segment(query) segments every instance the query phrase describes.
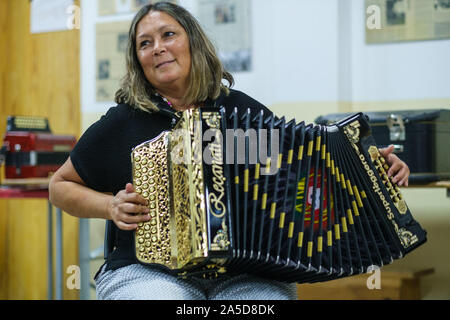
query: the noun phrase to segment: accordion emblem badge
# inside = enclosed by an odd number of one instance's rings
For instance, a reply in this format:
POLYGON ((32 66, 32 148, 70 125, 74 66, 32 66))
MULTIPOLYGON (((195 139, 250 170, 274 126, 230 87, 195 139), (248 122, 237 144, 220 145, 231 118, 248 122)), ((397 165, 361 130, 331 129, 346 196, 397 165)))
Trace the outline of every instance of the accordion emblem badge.
POLYGON ((325 281, 365 272, 376 266, 380 267, 402 257, 426 241, 426 233, 412 216, 399 188, 387 174, 388 166, 378 149, 370 131, 370 126, 364 114, 359 113, 332 125, 322 126, 295 122, 262 113, 254 114, 248 109, 236 109, 228 114, 224 108, 201 108, 184 112, 173 129, 135 147, 131 154, 133 184, 136 191, 149 201, 151 221, 139 224, 134 237, 136 258, 140 263, 162 266, 182 276, 199 275, 217 275, 224 272, 235 273, 249 273, 282 281, 299 283, 325 281))

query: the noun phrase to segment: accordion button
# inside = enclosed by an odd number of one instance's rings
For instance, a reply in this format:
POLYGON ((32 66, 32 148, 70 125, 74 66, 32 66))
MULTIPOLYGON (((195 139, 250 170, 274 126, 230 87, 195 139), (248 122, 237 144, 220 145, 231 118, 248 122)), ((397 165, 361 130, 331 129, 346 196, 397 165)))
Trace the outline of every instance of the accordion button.
POLYGON ((135 164, 135 169, 138 170, 142 169, 141 168, 141 165, 138 163, 135 164))
POLYGON ((134 159, 137 163, 138 162, 141 160, 141 157, 138 155, 136 155, 134 159))
MULTIPOLYGON (((142 178, 143 181, 147 181, 148 180, 148 176, 147 175, 143 175, 142 178)), ((138 178, 139 178, 139 177, 138 176, 138 178)))
POLYGON ((157 211, 154 210, 150 211, 150 215, 151 217, 155 217, 156 216, 156 212, 157 211))
POLYGON ((143 244, 144 243, 144 239, 143 238, 139 238, 138 241, 139 244, 143 244))
POLYGON ((135 183, 137 186, 141 186, 142 184, 141 180, 140 179, 136 179, 135 183))
POLYGON ((154 166, 154 164, 151 160, 148 164, 149 169, 150 168, 153 168, 154 166))
POLYGON ((157 232, 157 228, 156 227, 152 227, 151 229, 151 233, 155 234, 157 232))
POLYGON ((145 229, 146 231, 150 230, 150 227, 147 223, 144 227, 144 231, 145 229))
POLYGON ((146 165, 148 162, 146 158, 143 158, 141 162, 142 165, 146 165))
POLYGON ((135 172, 135 176, 136 178, 140 178, 141 177, 141 173, 139 172, 135 172))
POLYGON ((153 242, 156 242, 157 241, 157 237, 155 236, 153 236, 152 239, 153 242))
POLYGON ((143 189, 148 189, 149 187, 150 186, 146 183, 145 182, 142 186, 143 189))
POLYGON ((151 247, 151 242, 150 241, 146 241, 145 243, 145 247, 148 247, 146 248, 151 247))
POLYGON ((143 197, 146 198, 150 195, 149 194, 147 191, 144 191, 142 194, 143 197))

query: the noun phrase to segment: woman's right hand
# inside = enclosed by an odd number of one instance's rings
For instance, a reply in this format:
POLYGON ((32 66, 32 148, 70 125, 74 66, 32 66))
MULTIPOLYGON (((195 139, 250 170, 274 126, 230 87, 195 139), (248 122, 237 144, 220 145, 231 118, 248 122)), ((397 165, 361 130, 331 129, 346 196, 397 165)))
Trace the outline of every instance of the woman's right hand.
POLYGON ((140 222, 145 222, 150 220, 148 204, 146 199, 134 191, 134 187, 131 183, 127 183, 125 189, 118 192, 108 203, 108 218, 114 222, 119 229, 128 231, 135 230, 140 222))

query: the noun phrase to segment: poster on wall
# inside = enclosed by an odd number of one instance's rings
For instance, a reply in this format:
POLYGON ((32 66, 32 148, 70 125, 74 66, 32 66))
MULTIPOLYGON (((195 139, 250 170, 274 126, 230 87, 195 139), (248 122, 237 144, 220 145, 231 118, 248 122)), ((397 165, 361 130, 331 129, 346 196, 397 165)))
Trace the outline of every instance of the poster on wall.
POLYGON ((155 3, 163 1, 168 1, 173 3, 177 3, 177 0, 97 0, 98 8, 98 15, 100 16, 120 14, 127 14, 136 12, 143 6, 150 3, 155 3))
POLYGON ((239 72, 250 71, 252 68, 252 53, 251 10, 251 0, 197 0, 198 13, 197 17, 200 23, 214 44, 218 52, 220 58, 226 69, 230 72, 239 72))
POLYGON ((74 0, 31 0, 30 15, 30 30, 31 34, 50 32, 64 31, 72 29, 71 25, 71 16, 74 5, 74 0))
MULTIPOLYGON (((96 26, 96 102, 114 101, 115 93, 118 89, 122 78, 125 74, 125 54, 128 38, 128 33, 131 21, 119 21, 115 22, 99 23, 96 26)), ((128 14, 137 12, 144 4, 160 2, 162 0, 97 0, 98 16, 111 15, 128 14)), ((173 4, 179 1, 172 0, 173 4)))
POLYGON ((100 102, 107 101, 113 101, 115 94, 119 87, 121 78, 125 75, 125 55, 128 38, 128 31, 131 21, 119 21, 121 22, 103 23, 97 24, 96 29, 96 101, 100 102))
POLYGON ((368 18, 366 22, 366 43, 377 43, 439 39, 450 38, 450 0, 366 0, 366 14, 368 18))

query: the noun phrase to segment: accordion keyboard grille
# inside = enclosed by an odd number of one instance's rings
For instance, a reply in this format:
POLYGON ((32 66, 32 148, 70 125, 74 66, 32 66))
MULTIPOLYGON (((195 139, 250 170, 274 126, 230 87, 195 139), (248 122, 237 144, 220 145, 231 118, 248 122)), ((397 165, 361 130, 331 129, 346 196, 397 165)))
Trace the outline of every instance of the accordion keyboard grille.
POLYGON ((132 161, 134 161, 133 183, 136 191, 149 201, 150 214, 151 220, 139 224, 135 234, 135 243, 137 254, 137 258, 144 263, 156 263, 168 266, 172 266, 172 256, 170 226, 168 175, 167 158, 166 150, 167 139, 163 134, 156 143, 140 145, 133 150, 132 157, 132 161))

